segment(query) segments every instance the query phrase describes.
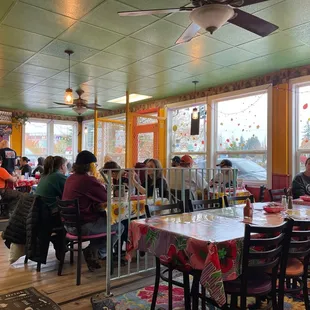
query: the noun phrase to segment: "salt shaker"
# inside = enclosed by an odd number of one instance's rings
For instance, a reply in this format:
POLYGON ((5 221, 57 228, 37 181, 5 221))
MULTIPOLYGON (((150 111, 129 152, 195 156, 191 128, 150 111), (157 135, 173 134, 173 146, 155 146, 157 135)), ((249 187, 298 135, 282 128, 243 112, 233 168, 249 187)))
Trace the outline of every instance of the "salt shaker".
POLYGON ((293 200, 292 196, 289 196, 288 199, 288 204, 287 208, 290 210, 294 209, 293 208, 293 200))
POLYGON ((285 195, 282 195, 282 198, 281 203, 282 205, 286 210, 287 206, 287 199, 285 195))

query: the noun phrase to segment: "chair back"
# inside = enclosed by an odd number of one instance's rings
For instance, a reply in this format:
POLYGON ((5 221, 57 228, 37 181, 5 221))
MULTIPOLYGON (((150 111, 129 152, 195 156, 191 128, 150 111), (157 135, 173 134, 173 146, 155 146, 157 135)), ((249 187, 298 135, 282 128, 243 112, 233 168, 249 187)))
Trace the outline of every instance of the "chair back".
POLYGON ((178 201, 177 203, 173 204, 159 206, 153 205, 147 205, 145 206, 146 214, 147 218, 152 218, 150 217, 158 215, 161 216, 175 214, 180 214, 184 213, 184 205, 182 201, 178 201))
POLYGON ((189 200, 189 211, 192 212, 205 210, 214 209, 218 209, 223 207, 223 202, 222 197, 221 197, 217 199, 201 200, 189 200))
POLYGON ((246 290, 247 282, 248 279, 252 279, 261 275, 272 272, 273 279, 277 279, 278 270, 280 263, 287 260, 292 229, 292 219, 284 222, 281 225, 273 227, 262 227, 246 224, 245 230, 243 254, 241 279, 243 288, 242 289, 246 290))
POLYGON ((263 202, 264 201, 266 188, 263 184, 261 187, 260 185, 259 196, 259 202, 263 202))
POLYGON ((60 215, 64 225, 66 226, 75 227, 77 232, 77 236, 81 236, 81 231, 80 212, 79 203, 78 199, 70 200, 65 200, 67 201, 60 200, 57 196, 57 205, 59 209, 60 215))
POLYGON ((288 258, 298 258, 303 260, 305 259, 309 259, 310 253, 310 221, 300 221, 294 220, 293 225, 293 230, 291 236, 289 252, 288 256, 290 257, 288 258))
POLYGON ((253 195, 243 196, 227 196, 225 194, 224 198, 224 201, 225 207, 230 207, 228 206, 237 204, 234 202, 239 201, 245 201, 246 199, 250 199, 251 203, 254 203, 254 197, 253 195))
POLYGON ((193 192, 189 189, 185 189, 184 192, 184 199, 186 200, 183 200, 183 190, 170 189, 170 193, 175 197, 175 202, 181 201, 185 201, 184 206, 185 212, 190 212, 189 205, 189 200, 195 200, 195 196, 193 192))
POLYGON ((270 201, 277 202, 281 202, 282 198, 283 195, 287 196, 287 189, 285 188, 281 189, 269 189, 270 201))

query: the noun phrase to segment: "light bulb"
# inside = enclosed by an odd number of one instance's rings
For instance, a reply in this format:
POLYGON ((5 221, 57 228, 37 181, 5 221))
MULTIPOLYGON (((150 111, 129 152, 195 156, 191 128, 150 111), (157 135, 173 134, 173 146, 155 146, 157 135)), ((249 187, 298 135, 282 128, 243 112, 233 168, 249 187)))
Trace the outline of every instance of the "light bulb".
POLYGON ((84 132, 84 134, 87 134, 88 133, 88 129, 89 128, 85 127, 84 132))
POLYGON ((73 100, 72 89, 68 88, 67 90, 66 88, 65 97, 65 103, 68 104, 73 104, 73 100))
POLYGON ((197 108, 194 108, 192 112, 192 119, 198 119, 199 115, 197 108))

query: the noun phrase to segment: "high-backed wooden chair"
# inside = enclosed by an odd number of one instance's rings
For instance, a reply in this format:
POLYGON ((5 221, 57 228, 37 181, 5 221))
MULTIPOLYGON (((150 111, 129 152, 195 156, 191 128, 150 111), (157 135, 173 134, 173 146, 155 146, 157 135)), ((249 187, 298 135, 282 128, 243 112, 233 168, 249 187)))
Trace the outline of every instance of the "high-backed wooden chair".
POLYGON ((277 202, 281 202, 282 198, 282 196, 287 196, 287 189, 285 188, 281 189, 269 189, 270 201, 277 202))
POLYGON ((206 210, 214 209, 218 209, 223 207, 223 201, 221 196, 219 199, 200 200, 189 200, 189 211, 192 212, 206 210))
POLYGON ((235 203, 237 202, 244 201, 249 198, 252 204, 253 202, 254 204, 254 196, 252 195, 248 195, 250 196, 224 196, 224 201, 225 207, 229 207, 229 206, 237 204, 235 203))

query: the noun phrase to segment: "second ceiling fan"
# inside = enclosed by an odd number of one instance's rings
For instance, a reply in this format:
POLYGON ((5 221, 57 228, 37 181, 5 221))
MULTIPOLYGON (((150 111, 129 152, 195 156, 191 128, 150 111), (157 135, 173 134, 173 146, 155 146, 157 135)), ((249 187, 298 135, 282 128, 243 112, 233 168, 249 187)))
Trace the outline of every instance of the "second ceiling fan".
POLYGON ((228 22, 254 33, 260 36, 265 37, 278 29, 278 26, 260 18, 239 9, 239 8, 268 1, 270 0, 191 0, 193 7, 185 7, 166 9, 143 10, 137 11, 126 11, 117 13, 121 16, 141 16, 157 14, 166 14, 180 12, 191 12, 189 17, 192 22, 176 42, 178 44, 188 42, 196 35, 201 28, 203 28, 211 34, 228 22))

